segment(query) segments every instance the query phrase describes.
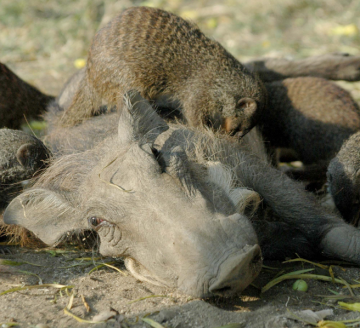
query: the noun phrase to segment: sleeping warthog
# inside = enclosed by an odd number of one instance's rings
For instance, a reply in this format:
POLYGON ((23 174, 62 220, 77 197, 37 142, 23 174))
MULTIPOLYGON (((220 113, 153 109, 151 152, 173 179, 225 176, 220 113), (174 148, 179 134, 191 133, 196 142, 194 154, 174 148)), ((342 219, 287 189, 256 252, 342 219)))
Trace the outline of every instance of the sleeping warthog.
POLYGON ((55 131, 48 137, 48 143, 54 145, 56 159, 31 189, 25 191, 11 202, 4 214, 5 223, 23 225, 48 244, 56 244, 69 230, 94 229, 100 236, 100 254, 111 256, 123 256, 128 269, 136 278, 157 284, 175 287, 193 296, 205 297, 215 294, 228 296, 243 290, 259 273, 262 260, 259 243, 265 258, 282 258, 297 253, 305 257, 324 256, 360 263, 360 232, 333 215, 327 213, 295 183, 266 162, 261 140, 254 130, 247 135, 240 144, 206 131, 196 131, 180 125, 168 125, 155 113, 150 104, 133 92, 121 114, 114 113, 91 118, 79 126, 55 131), (251 213, 258 213, 260 194, 265 206, 270 207, 278 221, 265 221, 255 214, 250 221, 251 213))

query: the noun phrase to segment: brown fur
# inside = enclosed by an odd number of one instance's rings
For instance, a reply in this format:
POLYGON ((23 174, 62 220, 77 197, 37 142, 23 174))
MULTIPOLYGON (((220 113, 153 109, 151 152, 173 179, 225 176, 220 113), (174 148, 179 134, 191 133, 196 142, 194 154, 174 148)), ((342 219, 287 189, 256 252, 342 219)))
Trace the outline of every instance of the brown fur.
MULTIPOLYGON (((269 95, 269 109, 263 113, 263 119, 259 124, 265 141, 270 149, 281 148, 287 148, 293 150, 298 155, 298 159, 306 165, 319 164, 321 177, 325 181, 325 174, 328 163, 339 151, 344 141, 348 139, 353 133, 360 129, 360 111, 358 105, 347 91, 330 81, 321 78, 311 77, 298 77, 265 84, 269 95)), ((304 179, 308 174, 304 171, 304 179)), ((294 172, 298 177, 300 172, 294 172)))
POLYGON ((64 127, 74 125, 96 114, 103 100, 110 106, 120 105, 124 93, 131 88, 137 90, 146 98, 153 101, 160 106, 171 107, 180 111, 186 123, 191 126, 209 125, 216 129, 222 127, 224 118, 231 119, 231 132, 241 136, 248 132, 256 123, 266 103, 266 92, 261 81, 255 77, 240 63, 218 43, 206 37, 197 26, 169 13, 159 9, 143 7, 135 7, 127 9, 96 34, 89 52, 85 75, 71 104, 64 114, 61 122, 64 127))
POLYGON ((54 97, 43 94, 37 89, 22 80, 5 65, 0 62, 0 128, 5 127, 16 129, 20 128, 20 126, 25 117, 27 118, 32 117, 37 117, 45 111, 47 105, 54 97))

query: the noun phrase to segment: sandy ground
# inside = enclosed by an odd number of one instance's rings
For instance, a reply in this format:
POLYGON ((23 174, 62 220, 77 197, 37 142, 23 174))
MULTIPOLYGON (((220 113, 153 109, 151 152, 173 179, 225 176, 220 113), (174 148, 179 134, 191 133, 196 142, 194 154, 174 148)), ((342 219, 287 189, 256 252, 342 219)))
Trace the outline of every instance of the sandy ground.
MULTIPOLYGON (((16 287, 39 285, 39 277, 44 286, 34 289, 22 290, 0 295, 1 302, 0 313, 0 327, 9 327, 2 323, 16 323, 21 327, 132 327, 136 328, 149 327, 141 318, 149 318, 162 325, 152 327, 185 328, 210 328, 221 327, 230 323, 239 323, 238 327, 264 327, 269 328, 304 327, 304 323, 289 318, 292 313, 297 314, 301 311, 310 309, 314 311, 333 309, 335 313, 326 319, 337 320, 353 319, 359 317, 357 313, 339 309, 338 300, 352 303, 358 300, 357 296, 351 297, 349 291, 340 284, 309 279, 307 292, 294 291, 292 287, 294 280, 285 280, 262 294, 260 289, 277 275, 309 268, 316 268, 311 273, 328 276, 330 271, 317 268, 309 264, 304 265, 291 263, 269 262, 264 264, 273 268, 263 270, 252 286, 248 287, 241 296, 227 299, 215 298, 203 300, 191 298, 175 290, 163 288, 138 281, 127 272, 119 259, 112 265, 124 273, 120 273, 113 268, 103 267, 89 273, 98 263, 114 262, 112 258, 100 258, 95 254, 72 250, 60 251, 54 255, 50 250, 33 250, 10 246, 11 254, 1 256, 2 260, 12 260, 23 264, 18 266, 0 265, 0 293, 16 287), (93 320, 99 314, 104 315, 112 309, 119 314, 105 323, 80 323, 68 314, 64 313, 64 308, 69 304, 71 293, 75 295, 70 313, 89 321, 93 320), (58 284, 70 287, 66 290, 46 286, 46 284, 58 284), (90 309, 88 313, 81 296, 83 296, 90 309), (335 292, 337 300, 329 300, 325 296, 334 297, 335 292)), ((335 277, 344 279, 352 285, 359 276, 359 269, 342 265, 332 267, 335 277)))

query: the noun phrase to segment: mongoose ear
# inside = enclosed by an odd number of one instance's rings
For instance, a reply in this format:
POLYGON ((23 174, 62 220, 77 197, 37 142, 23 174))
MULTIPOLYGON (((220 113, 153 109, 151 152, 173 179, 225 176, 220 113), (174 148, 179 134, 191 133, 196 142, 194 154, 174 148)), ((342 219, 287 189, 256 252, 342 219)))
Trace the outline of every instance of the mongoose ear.
POLYGON ((238 102, 236 108, 239 110, 243 111, 247 118, 248 117, 256 112, 257 108, 257 104, 255 100, 254 99, 245 97, 246 98, 241 98, 238 102))
POLYGON ((30 165, 30 162, 34 155, 33 156, 34 145, 28 143, 20 146, 18 150, 17 149, 16 157, 19 163, 24 167, 26 167, 30 165))

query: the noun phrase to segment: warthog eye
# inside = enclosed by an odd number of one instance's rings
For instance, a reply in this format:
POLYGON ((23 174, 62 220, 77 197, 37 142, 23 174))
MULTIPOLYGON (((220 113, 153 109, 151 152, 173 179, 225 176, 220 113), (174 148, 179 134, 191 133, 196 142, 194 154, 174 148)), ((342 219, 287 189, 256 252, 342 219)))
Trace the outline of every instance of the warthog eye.
POLYGON ((96 227, 105 220, 102 219, 94 216, 89 218, 89 222, 91 226, 96 227))

